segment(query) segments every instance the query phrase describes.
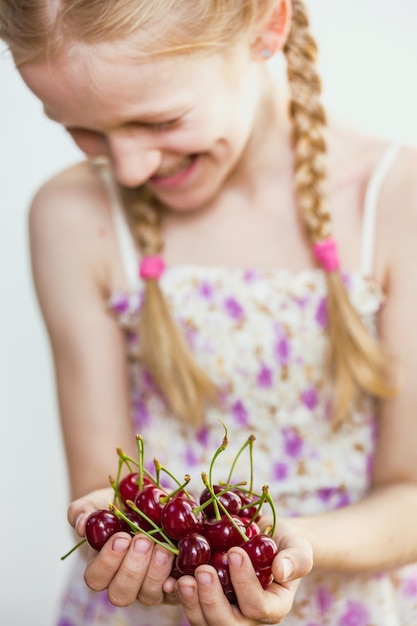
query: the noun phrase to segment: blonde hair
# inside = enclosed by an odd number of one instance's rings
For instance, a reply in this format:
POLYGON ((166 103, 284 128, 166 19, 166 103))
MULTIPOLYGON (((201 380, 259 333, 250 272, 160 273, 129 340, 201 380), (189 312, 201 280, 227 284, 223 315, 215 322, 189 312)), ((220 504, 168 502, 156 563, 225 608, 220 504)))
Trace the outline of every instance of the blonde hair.
MULTIPOLYGON (((102 0, 80 0, 32 1, 0 0, 0 36, 9 44, 18 64, 66 51, 76 42, 121 41, 140 30, 148 34, 147 42, 136 54, 153 54, 186 53, 202 49, 222 48, 247 33, 276 9, 276 0, 194 0, 190 2, 175 0, 113 0, 107 3, 102 0)), ((317 47, 309 32, 309 23, 306 8, 302 0, 292 0, 292 23, 284 51, 286 57, 290 94, 290 117, 292 125, 295 156, 295 187, 298 206, 311 246, 331 236, 331 219, 327 204, 326 184, 326 117, 320 100, 321 82, 316 69, 317 47)), ((146 280, 145 296, 140 318, 141 357, 176 414, 193 423, 201 422, 206 402, 216 400, 216 387, 195 361, 171 314, 156 280, 146 280)), ((387 360, 378 341, 368 333, 350 301, 339 271, 326 272, 328 293, 327 302, 328 329, 330 341, 329 365, 334 387, 334 420, 337 424, 347 415, 358 394, 364 392, 377 397, 386 397, 392 393, 387 381, 387 360)), ((120 188, 120 192, 143 256, 158 254, 163 248, 160 224, 162 207, 142 189, 120 188)))

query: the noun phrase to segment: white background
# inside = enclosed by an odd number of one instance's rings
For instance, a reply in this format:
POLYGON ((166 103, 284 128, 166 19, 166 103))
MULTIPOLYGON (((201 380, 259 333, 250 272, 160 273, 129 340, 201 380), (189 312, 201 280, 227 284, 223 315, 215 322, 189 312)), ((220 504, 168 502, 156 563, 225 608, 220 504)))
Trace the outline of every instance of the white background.
MULTIPOLYGON (((0 623, 9 626, 53 626, 57 603, 70 563, 58 559, 74 542, 66 522, 67 486, 65 464, 55 401, 53 377, 48 343, 32 289, 27 244, 26 220, 29 201, 35 189, 54 172, 79 159, 79 153, 59 127, 43 118, 40 104, 25 88, 7 56, 0 58, 0 342, 0 468, 1 472, 0 623)), ((320 64, 325 87, 325 101, 328 107, 347 121, 400 141, 417 145, 417 81, 416 77, 417 39, 415 32, 417 21, 417 3, 412 0, 318 0, 309 0, 313 31, 320 45, 320 64)))

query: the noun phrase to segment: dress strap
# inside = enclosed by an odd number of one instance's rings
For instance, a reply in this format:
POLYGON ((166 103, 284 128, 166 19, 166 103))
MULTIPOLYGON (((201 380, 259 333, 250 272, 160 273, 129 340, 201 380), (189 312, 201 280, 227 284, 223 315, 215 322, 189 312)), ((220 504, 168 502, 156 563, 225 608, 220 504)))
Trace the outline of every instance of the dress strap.
POLYGON ((127 219, 121 203, 111 171, 107 164, 99 164, 98 170, 107 190, 110 201, 113 224, 126 280, 129 288, 134 289, 139 284, 138 269, 139 255, 135 245, 134 239, 128 225, 127 219))
POLYGON ((376 220, 379 195, 386 176, 394 162, 399 152, 400 146, 396 144, 390 144, 384 151, 375 168, 371 175, 367 188, 365 198, 362 231, 361 256, 361 271, 363 275, 368 276, 372 275, 374 265, 376 220))

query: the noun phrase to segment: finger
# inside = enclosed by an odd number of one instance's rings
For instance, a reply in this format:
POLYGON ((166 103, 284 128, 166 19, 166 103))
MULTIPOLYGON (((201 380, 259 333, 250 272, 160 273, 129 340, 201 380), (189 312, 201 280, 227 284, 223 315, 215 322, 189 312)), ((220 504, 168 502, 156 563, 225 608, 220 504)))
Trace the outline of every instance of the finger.
POLYGON ((191 626, 208 626, 203 613, 202 608, 200 605, 197 583, 196 579, 191 576, 183 576, 178 579, 176 587, 178 597, 182 605, 183 610, 191 626))
POLYGON ((281 537, 278 543, 278 554, 275 558, 272 565, 272 569, 275 580, 279 582, 285 582, 298 579, 309 574, 313 566, 313 553, 311 544, 304 538, 296 534, 289 534, 281 537))
POLYGON ((235 622, 234 613, 230 604, 224 593, 218 576, 214 568, 210 566, 199 566, 194 573, 197 581, 198 595, 200 604, 206 623, 210 626, 230 626, 235 622))
POLYGON ((120 566, 131 543, 132 539, 127 533, 117 533, 108 540, 101 550, 95 554, 93 550, 89 550, 92 556, 89 560, 84 574, 84 578, 87 585, 94 591, 100 591, 107 588, 112 579, 120 566))
MULTIPOLYGON (((132 540, 116 572, 109 582, 108 587, 108 595, 110 602, 116 606, 127 606, 135 602, 141 591, 142 586, 148 574, 148 569, 152 558, 154 543, 149 539, 141 535, 136 535, 132 540)), ((154 604, 162 602, 163 597, 162 586, 160 584, 158 597, 153 602, 150 596, 148 604, 154 604)), ((165 577, 165 579, 168 575, 169 571, 165 577)))
POLYGON ((110 488, 105 488, 103 489, 94 491, 86 497, 80 498, 72 502, 68 507, 67 516, 69 523, 73 526, 80 536, 84 536, 85 532, 85 524, 89 514, 99 509, 107 509, 108 503, 111 499, 114 491, 110 488))
POLYGON ((165 582, 169 577, 172 567, 174 555, 164 548, 156 545, 153 550, 144 581, 138 594, 138 598, 141 603, 147 606, 152 606, 166 601, 163 586, 165 582))
POLYGON ((273 583, 264 590, 257 577, 249 557, 245 551, 239 548, 232 548, 228 553, 230 577, 236 594, 240 610, 245 617, 253 620, 271 624, 275 624, 281 621, 291 608, 297 583, 288 583, 284 586, 273 583))

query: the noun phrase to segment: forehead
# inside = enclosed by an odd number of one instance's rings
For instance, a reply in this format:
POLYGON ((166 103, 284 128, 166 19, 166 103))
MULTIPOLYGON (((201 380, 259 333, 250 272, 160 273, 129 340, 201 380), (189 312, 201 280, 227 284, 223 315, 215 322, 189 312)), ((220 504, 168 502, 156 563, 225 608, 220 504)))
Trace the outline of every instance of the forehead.
POLYGON ((178 55, 137 62, 120 52, 112 53, 113 47, 109 46, 79 47, 69 55, 57 59, 24 65, 20 70, 23 80, 42 102, 48 115, 59 122, 70 126, 81 125, 90 128, 115 125, 122 119, 133 117, 140 119, 176 114, 193 105, 196 99, 212 96, 214 84, 225 79, 225 63, 222 55, 178 55))

